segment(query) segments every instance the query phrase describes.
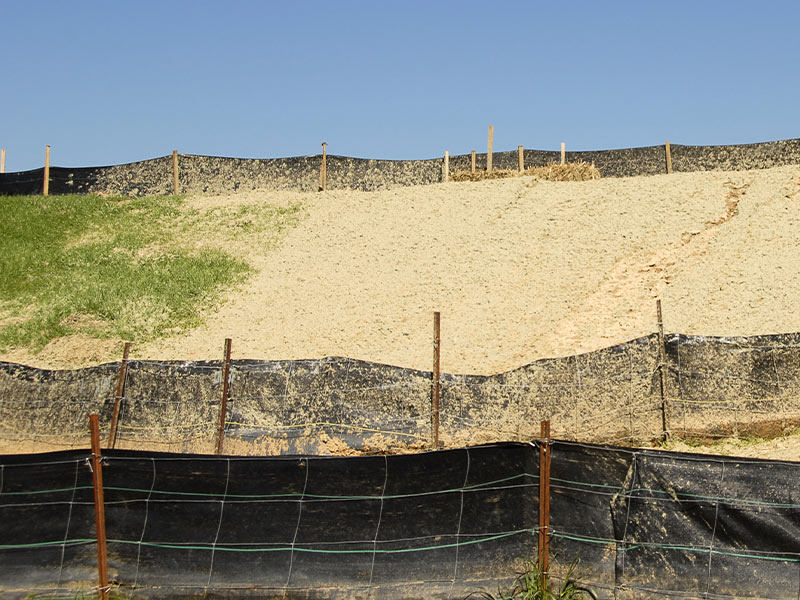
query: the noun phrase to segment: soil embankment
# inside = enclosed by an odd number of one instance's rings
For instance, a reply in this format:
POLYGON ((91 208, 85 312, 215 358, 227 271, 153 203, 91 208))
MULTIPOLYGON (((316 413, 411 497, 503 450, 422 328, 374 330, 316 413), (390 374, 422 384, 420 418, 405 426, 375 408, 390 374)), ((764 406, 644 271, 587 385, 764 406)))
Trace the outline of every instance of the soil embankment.
MULTIPOLYGON (((662 297, 666 331, 706 335, 750 335, 800 330, 800 278, 796 251, 800 241, 800 166, 753 171, 688 173, 579 182, 546 182, 523 178, 495 181, 451 183, 374 192, 339 191, 312 193, 258 191, 227 196, 193 197, 191 202, 207 207, 266 202, 301 202, 307 214, 276 249, 237 249, 257 270, 256 276, 207 316, 205 324, 181 336, 133 346, 136 358, 169 359, 214 359, 221 354, 224 337, 233 337, 234 357, 280 359, 344 356, 427 370, 431 361, 431 313, 442 312, 442 369, 452 373, 489 374, 518 367, 539 358, 589 351, 651 333, 655 328, 655 298, 662 297)), ((81 340, 80 350, 64 339, 35 356, 25 352, 6 353, 0 359, 46 367, 76 367, 118 358, 118 349, 101 340, 98 353, 90 340, 81 340)))

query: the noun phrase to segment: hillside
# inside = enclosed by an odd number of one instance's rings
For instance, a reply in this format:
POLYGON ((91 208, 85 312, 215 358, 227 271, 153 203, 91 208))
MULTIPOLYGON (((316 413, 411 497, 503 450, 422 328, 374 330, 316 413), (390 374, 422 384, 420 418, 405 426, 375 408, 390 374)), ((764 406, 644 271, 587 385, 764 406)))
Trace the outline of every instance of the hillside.
MULTIPOLYGON (((171 359, 220 358, 224 337, 232 337, 234 357, 282 359, 341 355, 423 369, 430 369, 432 311, 442 312, 442 370, 451 372, 494 373, 546 357, 593 350, 654 331, 656 297, 662 298, 666 331, 715 335, 749 335, 800 330, 800 259, 800 166, 749 171, 684 173, 578 182, 545 182, 529 178, 440 184, 375 192, 334 191, 317 193, 263 191, 224 196, 189 197, 188 206, 210 210, 262 204, 302 206, 300 222, 287 232, 278 246, 260 243, 257 232, 235 244, 204 229, 196 241, 197 246, 218 245, 250 263, 255 273, 205 316, 203 324, 176 336, 133 345, 136 358, 171 359)), ((51 341, 40 353, 19 349, 0 355, 0 359, 48 367, 71 367, 119 358, 120 341, 77 336, 51 341)))

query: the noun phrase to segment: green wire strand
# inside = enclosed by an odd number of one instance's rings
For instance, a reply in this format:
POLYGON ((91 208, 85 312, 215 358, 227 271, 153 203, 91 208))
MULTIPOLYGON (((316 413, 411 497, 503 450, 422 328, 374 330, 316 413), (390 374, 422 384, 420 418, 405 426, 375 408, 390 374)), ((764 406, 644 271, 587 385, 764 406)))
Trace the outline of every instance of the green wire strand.
MULTIPOLYGON (((368 500, 397 499, 467 491, 479 491, 483 488, 527 477, 538 479, 538 475, 523 473, 509 477, 458 488, 451 488, 426 492, 406 494, 396 494, 380 496, 358 495, 351 496, 343 495, 331 495, 290 493, 282 494, 231 494, 192 492, 170 491, 153 489, 151 494, 175 495, 233 499, 273 499, 308 498, 327 500, 368 500)), ((104 486, 104 490, 131 492, 150 494, 151 489, 132 488, 112 486, 104 486)))
MULTIPOLYGON (((270 548, 238 548, 225 546, 201 545, 186 545, 155 542, 142 542, 131 540, 108 539, 106 543, 113 543, 143 546, 166 549, 193 550, 210 550, 232 552, 266 552, 289 551, 328 554, 370 554, 374 553, 383 554, 394 554, 438 550, 461 546, 478 544, 502 539, 521 534, 538 532, 538 528, 507 532, 473 540, 425 547, 388 550, 375 549, 355 550, 331 550, 308 548, 296 546, 285 546, 270 548)), ((22 544, 0 545, 0 550, 11 550, 44 547, 52 547, 82 543, 96 543, 95 539, 76 538, 76 539, 22 544)), ((360 542, 374 544, 371 541, 360 542)))
MULTIPOLYGON (((480 544, 523 534, 538 534, 538 528, 528 528, 461 542, 414 548, 391 549, 335 550, 318 549, 296 546, 282 546, 270 548, 240 548, 225 546, 201 545, 186 545, 155 542, 142 542, 131 540, 109 539, 108 543, 135 545, 165 549, 188 550, 208 550, 249 553, 291 551, 321 554, 396 554, 440 550, 462 546, 480 544)), ((629 552, 641 549, 674 550, 706 554, 710 553, 718 555, 778 562, 800 563, 800 558, 768 556, 748 553, 670 544, 632 542, 628 545, 621 541, 596 538, 553 531, 551 537, 601 545, 616 545, 619 552, 629 552)), ((96 543, 96 539, 82 538, 24 544, 0 545, 0 550, 10 550, 96 543)))
POLYGON ((623 552, 627 552, 643 548, 649 548, 661 550, 677 550, 707 554, 708 553, 741 558, 748 558, 771 561, 784 562, 791 562, 795 563, 800 562, 800 557, 796 558, 785 558, 728 551, 716 549, 666 544, 630 542, 631 545, 625 546, 625 542, 617 540, 607 540, 557 532, 551 532, 552 537, 566 539, 574 541, 604 545, 618 545, 617 550, 623 552))
MULTIPOLYGON (((538 474, 522 473, 510 477, 484 482, 463 487, 408 494, 397 494, 381 496, 357 495, 335 495, 288 493, 284 494, 229 494, 194 492, 122 487, 118 486, 104 486, 104 490, 113 491, 195 497, 239 499, 287 499, 304 497, 321 500, 366 500, 399 499, 465 491, 477 491, 486 487, 524 478, 538 480, 538 474)), ((642 487, 632 489, 626 492, 620 486, 576 481, 551 477, 551 481, 578 486, 602 488, 612 490, 626 497, 647 500, 647 496, 635 496, 644 493, 656 495, 674 496, 680 498, 693 499, 732 504, 742 504, 750 506, 795 509, 800 508, 800 504, 762 501, 758 500, 676 492, 642 487)), ((1 496, 18 496, 70 492, 74 490, 91 490, 93 486, 78 486, 74 488, 63 488, 39 490, 3 492, 1 496)), ((552 489, 558 489, 557 485, 552 489)))
POLYGON ((0 550, 11 550, 44 547, 92 543, 96 543, 96 538, 76 538, 74 539, 42 542, 38 542, 23 544, 0 544, 0 550))

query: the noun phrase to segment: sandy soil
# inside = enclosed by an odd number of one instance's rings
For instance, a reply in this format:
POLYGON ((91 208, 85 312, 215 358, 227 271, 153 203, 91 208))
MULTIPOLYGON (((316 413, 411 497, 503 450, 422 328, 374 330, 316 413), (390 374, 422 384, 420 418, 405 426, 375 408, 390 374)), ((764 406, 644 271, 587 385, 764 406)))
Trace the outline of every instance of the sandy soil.
POLYGON ((287 359, 342 355, 417 368, 430 368, 432 311, 442 312, 442 369, 451 372, 491 373, 513 368, 539 358, 592 350, 652 332, 655 327, 655 298, 662 297, 666 331, 716 335, 747 335, 800 330, 800 256, 800 167, 783 167, 764 171, 684 174, 577 182, 538 182, 527 179, 445 184, 375 193, 337 192, 283 195, 268 193, 197 199, 193 202, 223 204, 268 201, 301 201, 309 214, 276 251, 261 253, 256 246, 247 256, 260 272, 201 326, 185 336, 135 348, 135 355, 150 358, 210 358, 220 356, 224 337, 233 337, 235 357, 287 359))
MULTIPOLYGON (((800 166, 755 171, 691 173, 578 182, 543 182, 527 178, 442 184, 377 192, 254 192, 225 196, 191 198, 192 203, 207 206, 268 202, 279 204, 301 202, 308 213, 277 249, 266 250, 253 239, 233 250, 242 253, 259 272, 211 313, 204 325, 179 337, 133 346, 133 357, 155 359, 203 359, 220 357, 225 336, 233 338, 233 358, 289 359, 340 355, 429 370, 433 310, 442 312, 442 370, 451 372, 492 373, 520 366, 539 358, 592 350, 649 333, 655 329, 655 298, 662 297, 666 331, 718 335, 747 335, 800 330, 800 257, 800 166)), ((118 347, 107 341, 59 340, 37 355, 16 351, 0 359, 52 367, 76 366, 117 359, 118 347)))

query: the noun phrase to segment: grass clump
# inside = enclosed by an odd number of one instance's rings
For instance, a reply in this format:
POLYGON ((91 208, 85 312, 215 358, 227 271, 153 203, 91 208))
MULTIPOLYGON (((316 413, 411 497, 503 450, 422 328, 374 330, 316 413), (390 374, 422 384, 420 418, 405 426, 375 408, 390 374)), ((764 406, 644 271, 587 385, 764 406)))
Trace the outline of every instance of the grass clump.
POLYGON ((258 232, 271 231, 267 243, 296 221, 298 209, 254 206, 244 206, 225 212, 190 208, 182 197, 114 198, 90 196, 28 196, 0 197, 0 343, 0 349, 25 346, 37 352, 55 338, 79 333, 98 338, 115 338, 144 341, 200 323, 200 311, 219 299, 223 290, 244 280, 252 270, 248 263, 224 250, 230 242, 258 232))
POLYGON ((581 585, 575 578, 576 561, 570 565, 560 587, 553 589, 553 582, 548 580, 547 573, 543 571, 536 560, 528 559, 525 563, 525 568, 518 573, 510 589, 506 590, 499 590, 496 595, 488 592, 474 592, 466 598, 478 597, 487 600, 581 600, 588 599, 597 600, 596 594, 589 588, 581 585))
POLYGON ((582 161, 573 163, 561 164, 553 163, 545 166, 531 167, 522 172, 517 170, 497 169, 490 171, 456 171, 451 176, 452 181, 477 181, 527 176, 546 181, 582 181, 598 179, 602 176, 598 169, 592 164, 582 161))

